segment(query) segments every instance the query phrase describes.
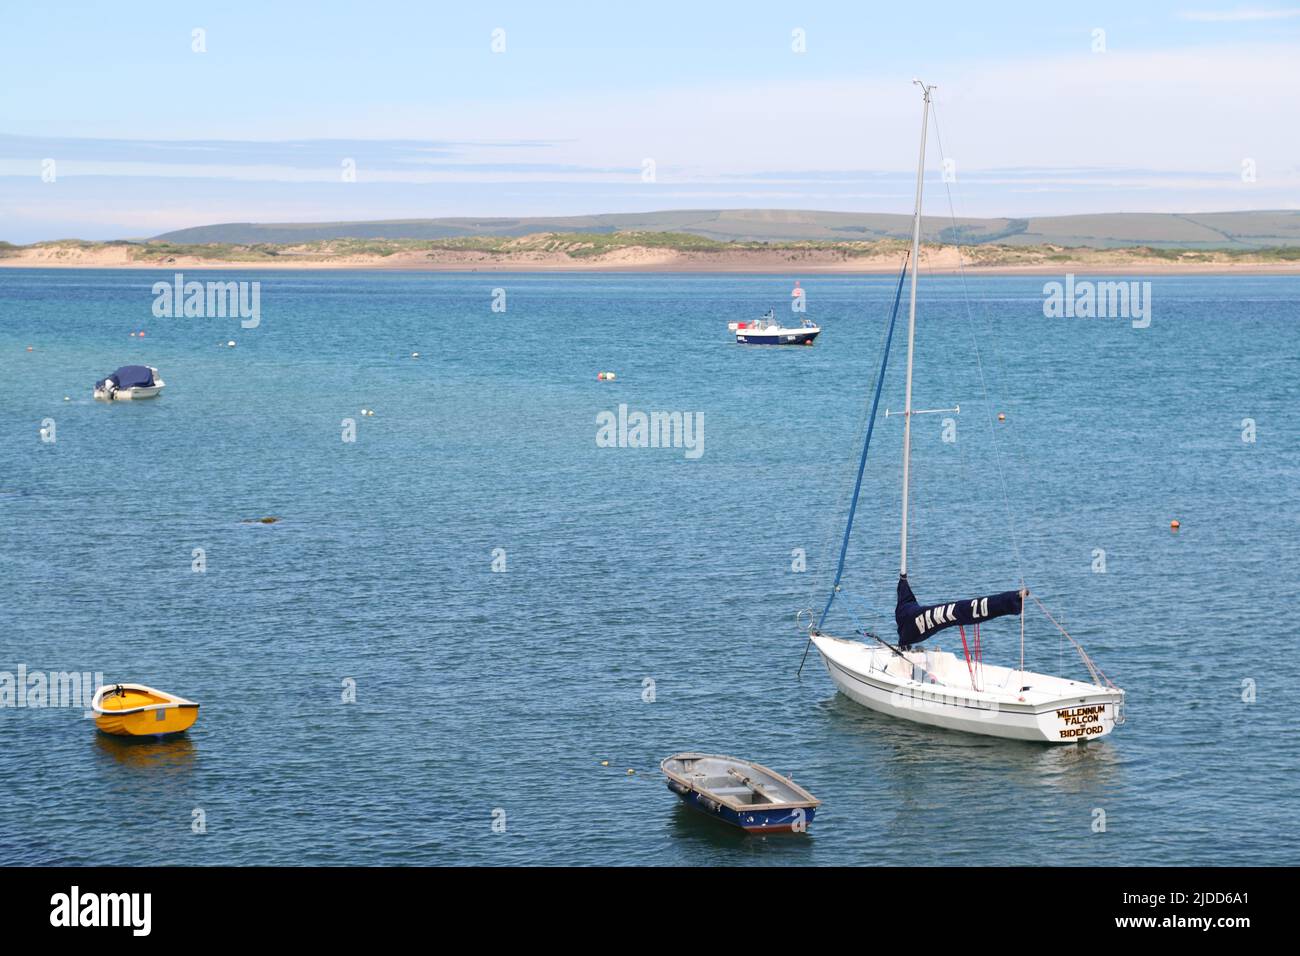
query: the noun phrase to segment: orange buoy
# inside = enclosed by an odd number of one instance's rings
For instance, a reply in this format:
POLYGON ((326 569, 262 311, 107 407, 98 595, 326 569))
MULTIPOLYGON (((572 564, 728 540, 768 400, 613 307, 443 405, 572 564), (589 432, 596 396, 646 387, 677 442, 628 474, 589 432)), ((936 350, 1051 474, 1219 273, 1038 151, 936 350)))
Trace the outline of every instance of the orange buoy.
POLYGON ((999 413, 997 417, 998 421, 1002 422, 1006 420, 1006 417, 1004 413, 999 413))
POLYGON ((32 346, 28 346, 26 349, 26 351, 31 352, 33 351, 33 347, 32 346))
POLYGON ((1180 523, 1177 519, 1173 519, 1170 523, 1171 530, 1176 531, 1180 528, 1180 523))

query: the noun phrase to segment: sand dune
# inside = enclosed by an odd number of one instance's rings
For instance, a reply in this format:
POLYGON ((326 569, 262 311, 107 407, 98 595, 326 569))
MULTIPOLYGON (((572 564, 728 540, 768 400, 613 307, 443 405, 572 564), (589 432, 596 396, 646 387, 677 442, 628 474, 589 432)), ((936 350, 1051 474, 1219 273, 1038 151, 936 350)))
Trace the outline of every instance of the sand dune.
MULTIPOLYGON (((898 244, 878 252, 836 247, 778 248, 740 248, 712 251, 626 245, 595 254, 574 255, 562 248, 539 248, 537 244, 521 244, 496 251, 437 248, 401 248, 389 254, 353 253, 314 246, 284 246, 271 253, 155 255, 146 247, 124 244, 49 243, 9 248, 0 256, 0 268, 124 268, 156 271, 222 269, 497 271, 613 271, 811 274, 816 273, 894 273, 902 262, 898 244)), ((1021 274, 1062 274, 1068 272, 1127 274, 1201 273, 1300 274, 1300 262, 1192 251, 1177 257, 1152 254, 1150 249, 1035 249, 983 245, 974 247, 936 246, 922 248, 922 268, 937 273, 953 273, 963 268, 972 273, 1021 274)))

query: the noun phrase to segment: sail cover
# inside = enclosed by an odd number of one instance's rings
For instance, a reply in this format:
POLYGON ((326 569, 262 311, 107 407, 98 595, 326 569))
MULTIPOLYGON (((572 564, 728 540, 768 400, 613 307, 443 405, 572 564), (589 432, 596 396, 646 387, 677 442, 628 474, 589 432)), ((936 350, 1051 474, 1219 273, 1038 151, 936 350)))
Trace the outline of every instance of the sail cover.
POLYGON ((901 646, 906 647, 921 642, 936 632, 955 625, 972 625, 991 618, 1021 613, 1022 599, 1019 591, 1007 591, 991 595, 930 605, 921 605, 917 600, 905 576, 901 576, 898 583, 898 598, 895 615, 901 646))

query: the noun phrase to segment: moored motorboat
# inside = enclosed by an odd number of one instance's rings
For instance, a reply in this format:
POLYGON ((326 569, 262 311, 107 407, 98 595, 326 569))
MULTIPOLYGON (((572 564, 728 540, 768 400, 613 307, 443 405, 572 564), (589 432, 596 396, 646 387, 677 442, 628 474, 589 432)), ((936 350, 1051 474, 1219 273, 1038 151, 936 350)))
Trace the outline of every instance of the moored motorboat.
POLYGON ((689 806, 750 833, 771 832, 806 832, 821 802, 793 781, 760 764, 734 757, 688 752, 666 757, 660 765, 667 778, 667 786, 689 806))
POLYGON ((821 331, 819 327, 809 319, 803 319, 799 326, 785 327, 776 320, 774 310, 769 310, 767 314, 755 321, 730 323, 728 328, 735 333, 737 343, 759 345, 811 345, 821 331))
POLYGON ((156 367, 133 365, 119 368, 116 372, 95 384, 93 396, 96 400, 107 401, 133 400, 157 397, 166 384, 159 376, 156 367))
POLYGON ((135 737, 172 735, 188 730, 197 719, 199 704, 172 694, 134 683, 120 683, 98 687, 91 704, 97 728, 107 734, 135 737))

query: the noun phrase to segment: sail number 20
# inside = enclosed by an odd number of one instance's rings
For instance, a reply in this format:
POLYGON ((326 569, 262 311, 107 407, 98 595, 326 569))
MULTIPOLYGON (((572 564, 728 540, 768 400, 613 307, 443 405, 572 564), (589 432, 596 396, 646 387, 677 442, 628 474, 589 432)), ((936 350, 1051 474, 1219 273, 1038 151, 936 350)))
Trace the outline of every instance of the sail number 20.
POLYGON ((980 599, 974 599, 970 601, 972 620, 988 616, 988 597, 980 599))

